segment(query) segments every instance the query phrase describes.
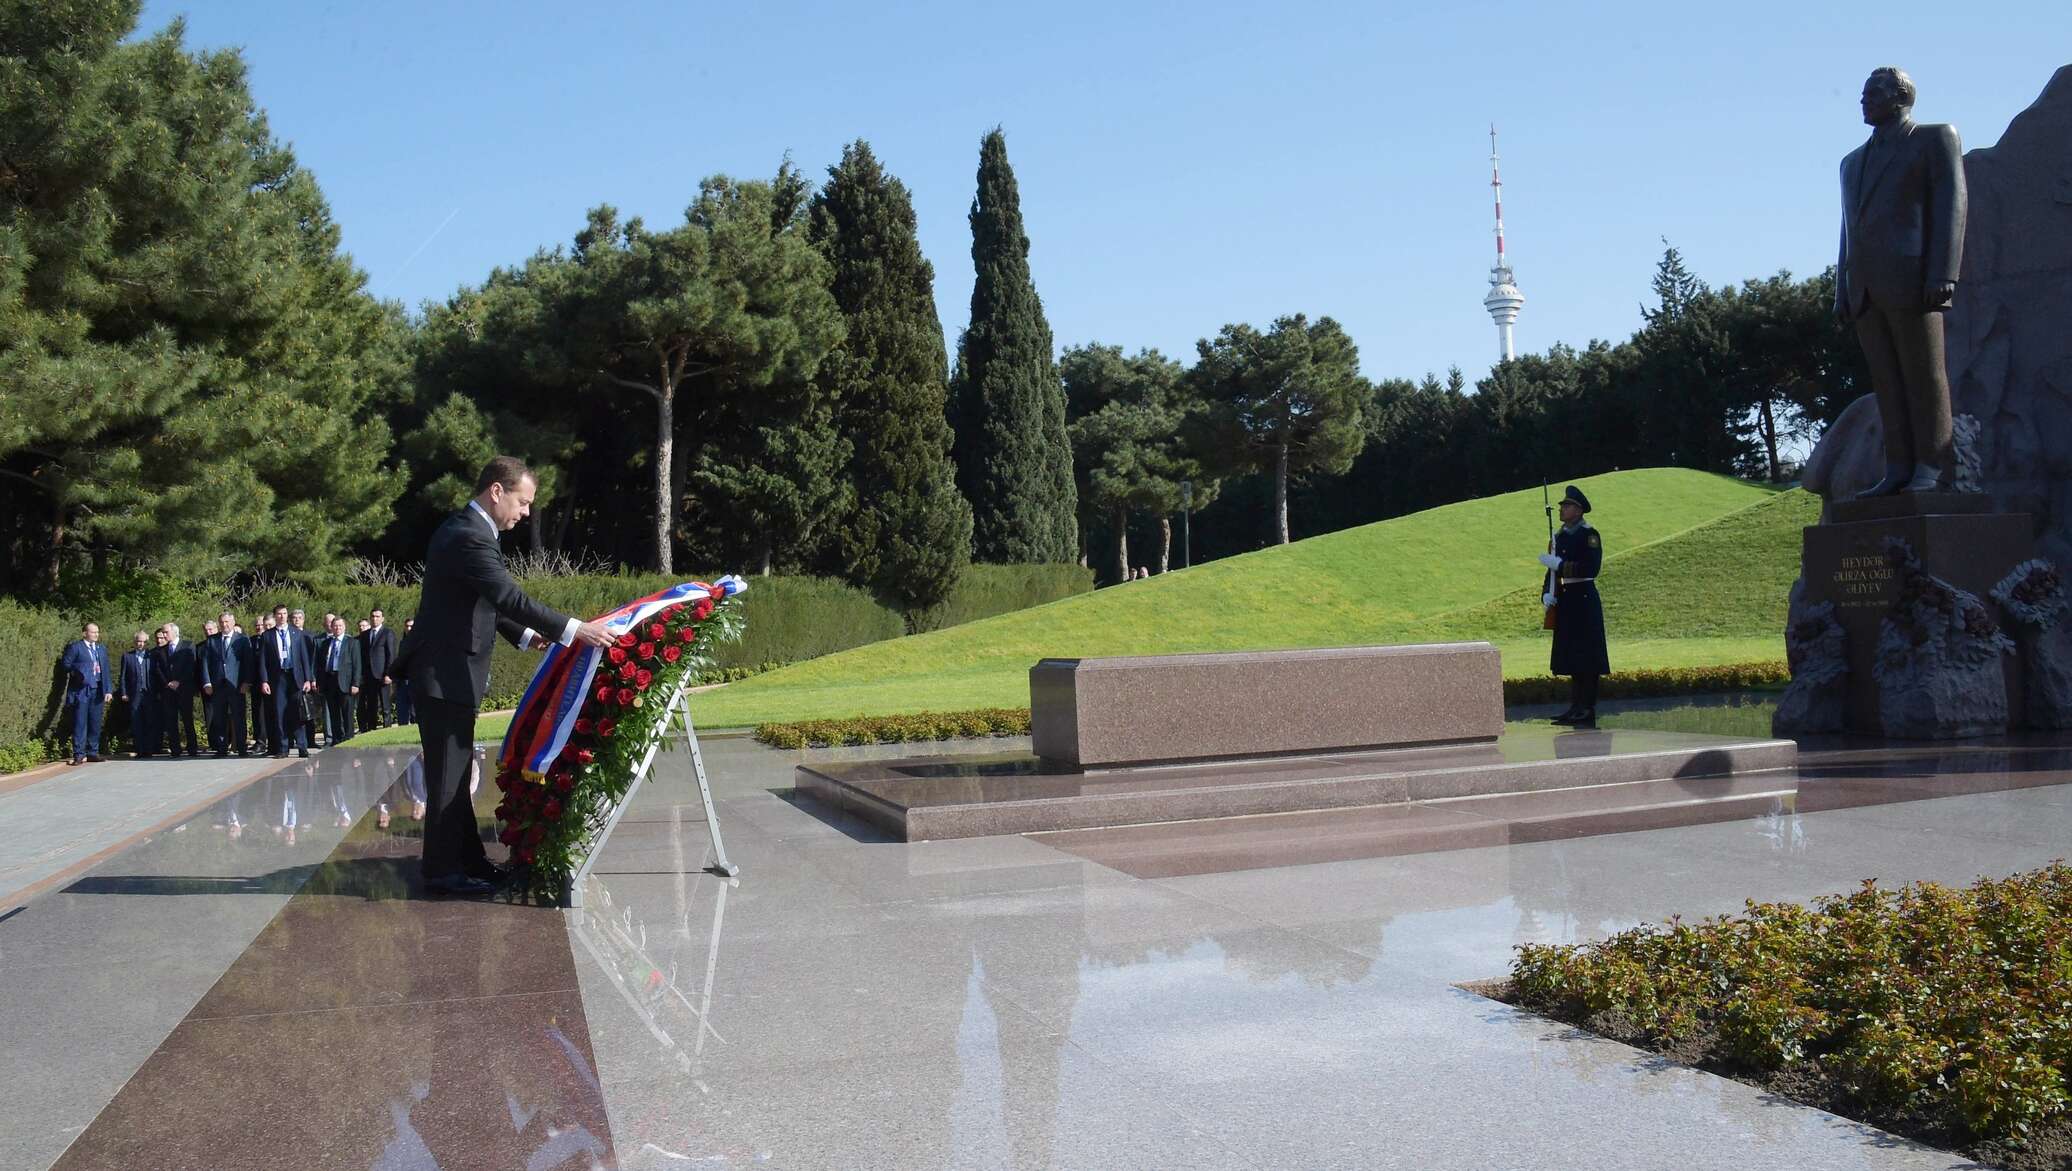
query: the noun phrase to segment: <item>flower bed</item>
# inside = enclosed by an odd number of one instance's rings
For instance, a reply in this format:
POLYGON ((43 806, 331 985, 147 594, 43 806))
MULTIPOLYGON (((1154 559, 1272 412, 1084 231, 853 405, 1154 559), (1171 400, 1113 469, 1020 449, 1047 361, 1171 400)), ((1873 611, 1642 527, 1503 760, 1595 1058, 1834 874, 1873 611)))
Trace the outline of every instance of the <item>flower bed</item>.
POLYGON ((731 577, 712 587, 698 582, 676 588, 684 595, 653 608, 635 602, 603 620, 623 630, 616 643, 601 653, 585 648, 555 648, 540 666, 534 685, 512 721, 499 756, 496 783, 503 796, 496 810, 500 840, 510 848, 517 875, 512 891, 544 904, 560 901, 581 857, 626 793, 642 756, 663 731, 674 695, 693 672, 711 669, 713 647, 738 638, 744 623, 735 596, 743 587, 731 577), (551 691, 556 677, 566 694, 562 704, 551 691))
POLYGON ((1812 905, 1751 903, 1741 915, 1632 929, 1591 945, 1522 945, 1502 999, 1841 1114, 2003 1167, 2072 1168, 2072 867, 2059 864, 1956 891, 1930 882, 1887 891, 1868 881, 1852 895, 1823 897, 1812 905))

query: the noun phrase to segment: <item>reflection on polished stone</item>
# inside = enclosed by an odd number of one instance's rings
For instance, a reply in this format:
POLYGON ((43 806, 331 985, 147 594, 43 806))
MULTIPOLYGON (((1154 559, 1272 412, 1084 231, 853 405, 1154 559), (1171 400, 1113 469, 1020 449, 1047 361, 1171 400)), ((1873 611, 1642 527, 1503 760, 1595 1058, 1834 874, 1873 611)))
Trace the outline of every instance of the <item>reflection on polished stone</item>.
POLYGON ((1575 730, 1514 722, 1493 742, 1082 772, 1020 754, 799 765, 798 788, 832 808, 847 811, 910 841, 1362 807, 1503 793, 1733 775, 1788 768, 1797 753, 1791 741, 1725 738, 1648 730, 1575 730))

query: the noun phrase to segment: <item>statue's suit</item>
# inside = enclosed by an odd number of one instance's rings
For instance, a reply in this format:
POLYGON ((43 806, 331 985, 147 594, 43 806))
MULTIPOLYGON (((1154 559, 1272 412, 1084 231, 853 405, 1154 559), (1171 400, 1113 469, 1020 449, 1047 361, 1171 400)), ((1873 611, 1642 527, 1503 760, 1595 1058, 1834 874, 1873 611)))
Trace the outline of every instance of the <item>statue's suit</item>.
POLYGON ((1843 219, 1837 271, 1836 313, 1855 324, 1878 398, 1888 466, 1903 469, 1922 463, 1948 471, 1952 465, 1949 392, 1944 361, 1943 321, 1931 287, 1959 279, 1965 213, 1965 190, 1961 145, 1953 126, 1901 120, 1875 130, 1868 141, 1845 157, 1841 165, 1843 219))

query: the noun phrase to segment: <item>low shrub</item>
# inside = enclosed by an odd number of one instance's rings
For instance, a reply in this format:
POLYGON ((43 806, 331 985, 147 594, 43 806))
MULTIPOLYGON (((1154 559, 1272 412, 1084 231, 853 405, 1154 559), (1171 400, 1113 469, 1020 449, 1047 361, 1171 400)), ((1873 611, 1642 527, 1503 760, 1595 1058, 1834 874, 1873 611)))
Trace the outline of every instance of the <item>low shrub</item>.
POLYGON ((929 741, 1029 734, 1031 713, 1025 708, 996 708, 954 712, 934 712, 761 724, 754 729, 754 739, 766 745, 788 749, 929 741))
MULTIPOLYGON (((1600 698, 1641 698, 1758 689, 1781 688, 1790 681, 1789 665, 1781 660, 1697 667, 1652 669, 1616 672, 1602 678, 1600 698)), ((1564 677, 1540 676, 1504 680, 1505 703, 1524 704, 1567 702, 1571 683, 1564 677)))
POLYGON ((907 613, 907 627, 914 633, 929 632, 1090 592, 1094 586, 1092 570, 1073 564, 1032 563, 1028 564, 972 564, 959 578, 949 597, 937 606, 907 613))
POLYGON ((1890 891, 1868 881, 1850 895, 1823 897, 1811 906, 1749 903, 1744 913, 1691 925, 1643 926, 1585 945, 1522 945, 1512 971, 1513 995, 1524 1006, 1630 1040, 1666 1047, 1700 1037, 1700 1057, 1765 1076, 1804 1070, 1826 1080, 1837 1102, 1876 1123, 1909 1118, 1961 1137, 2017 1142, 2042 1124, 2062 1124, 2072 1111, 2072 867, 2060 864, 1959 890, 1925 882, 1890 891))

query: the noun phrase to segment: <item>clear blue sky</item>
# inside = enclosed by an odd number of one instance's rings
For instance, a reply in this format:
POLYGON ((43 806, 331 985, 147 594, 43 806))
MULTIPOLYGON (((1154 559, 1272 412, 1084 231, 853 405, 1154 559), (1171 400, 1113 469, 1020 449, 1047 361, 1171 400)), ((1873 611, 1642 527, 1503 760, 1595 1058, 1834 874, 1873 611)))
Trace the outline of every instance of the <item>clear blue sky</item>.
POLYGON ((1060 346, 1097 340, 1193 358, 1193 342, 1231 320, 1264 323, 1284 312, 1337 316, 1357 340, 1369 376, 1415 375, 1457 363, 1474 379, 1493 361, 1495 333, 1480 305, 1492 252, 1486 127, 1501 129, 1509 245, 1527 303, 1516 331, 1520 351, 1631 333, 1664 236, 1713 284, 1831 263, 1837 230, 1836 162, 1863 137, 1854 99, 1871 66, 1901 64, 1922 88, 1918 118, 1956 123, 1968 148, 1991 144, 2072 53, 2072 21, 2062 0, 1938 3, 1535 4, 1187 3, 649 3, 150 0, 145 30, 187 14, 190 46, 243 46, 257 99, 321 184, 375 293, 416 306, 574 234, 587 207, 605 201, 658 225, 677 223, 703 175, 769 176, 786 150, 817 180, 848 141, 864 136, 913 193, 945 327, 952 338, 967 317, 972 273, 966 217, 982 133, 1002 124, 1021 189, 1036 281, 1060 346))

